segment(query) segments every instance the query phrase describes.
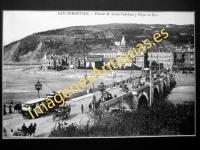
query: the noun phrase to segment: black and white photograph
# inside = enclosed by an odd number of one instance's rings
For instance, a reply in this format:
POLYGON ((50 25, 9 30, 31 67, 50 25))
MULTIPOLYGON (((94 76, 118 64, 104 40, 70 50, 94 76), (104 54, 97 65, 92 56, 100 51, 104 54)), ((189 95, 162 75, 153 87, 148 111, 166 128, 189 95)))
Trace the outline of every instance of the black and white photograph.
POLYGON ((196 78, 195 18, 195 11, 132 11, 58 10, 3 10, 2 49, 2 139, 37 139, 68 138, 101 138, 124 137, 163 137, 196 136, 196 78))

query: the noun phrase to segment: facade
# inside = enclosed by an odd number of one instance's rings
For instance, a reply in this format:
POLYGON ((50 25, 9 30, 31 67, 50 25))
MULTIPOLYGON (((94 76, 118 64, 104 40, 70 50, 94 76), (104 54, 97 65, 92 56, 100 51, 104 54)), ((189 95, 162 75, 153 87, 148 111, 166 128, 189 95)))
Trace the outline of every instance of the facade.
POLYGON ((84 56, 80 56, 76 57, 78 58, 78 68, 81 69, 85 68, 85 62, 86 60, 84 56))
POLYGON ((185 60, 184 63, 187 67, 188 66, 194 67, 195 65, 195 53, 194 46, 192 45, 187 45, 184 50, 184 56, 185 60))
POLYGON ((62 66, 67 65, 67 59, 68 55, 66 55, 60 56, 55 54, 49 55, 47 55, 46 57, 46 52, 44 57, 43 59, 43 64, 45 64, 45 66, 50 68, 55 69, 62 66), (45 59, 44 59, 45 57, 47 58, 45 59))
POLYGON ((103 64, 103 56, 101 55, 89 55, 88 57, 87 55, 86 66, 87 68, 91 68, 94 67, 98 69, 102 68, 103 64))
POLYGON ((135 60, 136 65, 143 68, 145 67, 145 60, 144 53, 140 54, 139 53, 135 60))
POLYGON ((189 44, 188 45, 178 46, 176 46, 175 50, 173 52, 175 53, 174 58, 174 63, 176 64, 178 63, 177 60, 180 59, 184 58, 184 63, 183 61, 184 66, 188 66, 193 67, 195 66, 195 53, 194 46, 189 44))
POLYGON ((68 63, 71 69, 72 68, 77 68, 78 66, 78 57, 76 56, 69 56, 68 59, 68 63))
POLYGON ((161 48, 161 47, 157 48, 152 48, 148 50, 148 61, 155 61, 157 63, 163 63, 163 65, 165 68, 169 68, 171 69, 174 63, 174 55, 172 51, 168 48, 164 47, 161 48))
POLYGON ((95 55, 103 56, 103 58, 111 58, 109 59, 114 58, 117 56, 117 52, 116 51, 106 50, 101 50, 99 51, 93 51, 89 52, 89 54, 90 56, 95 55))

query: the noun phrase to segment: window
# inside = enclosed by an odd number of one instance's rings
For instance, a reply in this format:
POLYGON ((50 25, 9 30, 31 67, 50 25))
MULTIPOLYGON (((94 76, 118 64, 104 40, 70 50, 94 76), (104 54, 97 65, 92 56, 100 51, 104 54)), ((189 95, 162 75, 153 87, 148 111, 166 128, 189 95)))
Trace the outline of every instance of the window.
POLYGON ((71 64, 73 64, 73 61, 71 61, 71 64))
POLYGON ((189 59, 193 59, 193 54, 191 54, 191 58, 189 59))
POLYGON ((191 65, 195 64, 194 63, 192 59, 191 61, 191 65))

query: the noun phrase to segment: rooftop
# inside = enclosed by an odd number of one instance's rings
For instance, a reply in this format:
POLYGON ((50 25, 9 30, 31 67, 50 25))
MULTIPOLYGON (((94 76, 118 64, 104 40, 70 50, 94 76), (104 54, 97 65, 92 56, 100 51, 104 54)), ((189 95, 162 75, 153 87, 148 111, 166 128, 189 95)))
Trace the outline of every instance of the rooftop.
POLYGON ((97 51, 93 51, 89 52, 89 54, 92 53, 116 53, 116 51, 108 50, 101 50, 97 51))
POLYGON ((173 52, 168 48, 164 47, 160 47, 158 48, 152 48, 147 51, 149 52, 173 52))
POLYGON ((42 102, 48 99, 44 98, 39 98, 37 99, 31 100, 23 103, 26 104, 34 104, 40 102, 42 102))

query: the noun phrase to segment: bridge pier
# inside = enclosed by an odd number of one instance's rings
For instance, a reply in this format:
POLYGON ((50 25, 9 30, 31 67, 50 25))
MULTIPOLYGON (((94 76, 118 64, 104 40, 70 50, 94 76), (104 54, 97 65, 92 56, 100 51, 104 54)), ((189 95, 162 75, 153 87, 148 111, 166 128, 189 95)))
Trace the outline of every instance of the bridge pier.
POLYGON ((138 92, 137 91, 133 91, 132 94, 133 95, 132 100, 132 109, 135 110, 137 109, 138 105, 138 92))
POLYGON ((171 85, 170 86, 172 87, 176 85, 175 76, 175 74, 173 73, 171 73, 170 76, 171 85))
POLYGON ((163 88, 164 84, 163 86, 163 80, 164 79, 160 78, 160 82, 159 93, 159 100, 161 100, 163 96, 164 92, 163 88))

